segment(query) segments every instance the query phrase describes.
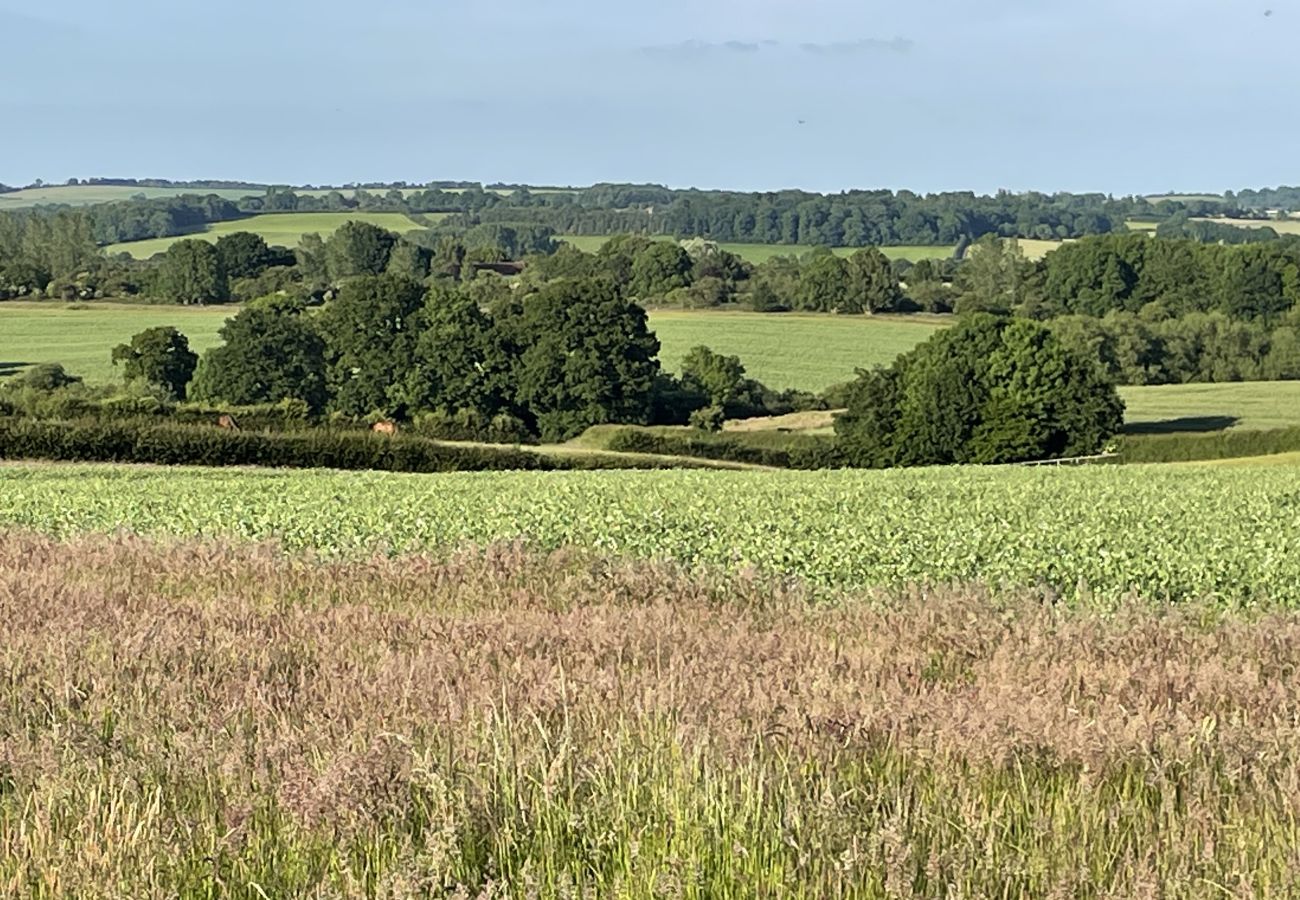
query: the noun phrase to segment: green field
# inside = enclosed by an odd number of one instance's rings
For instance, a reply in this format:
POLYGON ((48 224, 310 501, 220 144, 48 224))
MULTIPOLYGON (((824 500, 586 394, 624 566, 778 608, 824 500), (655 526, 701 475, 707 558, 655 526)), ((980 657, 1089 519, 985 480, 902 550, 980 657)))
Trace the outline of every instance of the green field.
POLYGON ((1149 597, 1247 599, 1265 593, 1274 600, 1300 603, 1300 536, 1294 504, 1278 498, 1300 496, 1300 469, 1130 466, 1048 471, 1022 467, 816 472, 482 473, 429 476, 370 473, 286 472, 22 465, 0 467, 0 524, 64 534, 128 527, 149 534, 280 539, 287 547, 362 554, 378 549, 419 550, 523 538, 545 547, 577 546, 603 553, 729 567, 749 566, 830 586, 904 584, 915 581, 1032 585, 1045 581, 1073 594, 1085 583, 1103 599, 1113 600, 1132 588, 1149 597))
POLYGON ((1122 387, 1120 391, 1127 405, 1126 422, 1148 432, 1192 432, 1229 430, 1262 430, 1300 426, 1300 381, 1281 381, 1122 387))
MULTIPOLYGON (((662 359, 671 370, 692 347, 703 343, 720 352, 740 355, 751 375, 776 388, 797 387, 814 391, 852 378, 855 366, 885 364, 931 334, 943 320, 929 317, 874 317, 843 318, 821 315, 667 311, 651 313, 651 324, 663 343, 662 359)), ((0 304, 0 362, 21 363, 62 362, 68 370, 93 382, 107 382, 119 378, 108 361, 111 348, 144 329, 158 325, 175 325, 190 338, 191 346, 201 350, 217 343, 217 331, 236 307, 184 307, 165 305, 30 303, 10 302, 0 304)))
MULTIPOLYGON (((807 245, 737 243, 722 242, 718 246, 753 264, 764 263, 777 256, 800 255, 815 248, 807 245)), ((906 259, 914 262, 923 259, 944 259, 952 257, 955 246, 894 246, 879 248, 889 257, 895 259, 906 259)), ((558 238, 586 252, 595 253, 609 240, 609 236, 584 236, 562 235, 558 238)), ((849 257, 861 248, 837 248, 832 252, 841 257, 849 257)), ((651 236, 656 240, 670 241, 676 240, 668 235, 651 236)))
POLYGON ((675 370, 686 353, 695 346, 705 345, 717 352, 739 356, 750 376, 776 389, 795 388, 816 391, 852 379, 856 368, 886 365, 946 324, 945 317, 911 316, 840 317, 820 314, 690 311, 660 311, 651 314, 651 324, 663 346, 660 357, 667 369, 675 370))
POLYGON ((15 302, 0 303, 0 369, 10 368, 14 364, 62 363, 69 372, 81 376, 91 383, 107 383, 121 380, 121 374, 110 363, 110 349, 148 328, 163 325, 174 325, 188 337, 192 348, 199 352, 219 343, 218 331, 227 318, 238 310, 233 307, 192 307, 169 305, 31 303, 15 302))
MULTIPOLYGON (((130 242, 108 246, 105 250, 111 254, 125 252, 138 259, 144 259, 165 251, 178 240, 193 238, 214 241, 225 235, 237 232, 249 232, 261 235, 269 244, 296 247, 303 234, 314 232, 326 237, 349 221, 366 222, 401 233, 425 228, 401 213, 385 213, 350 211, 344 212, 273 213, 253 216, 249 218, 210 224, 203 233, 130 242)), ((435 219, 441 214, 432 214, 430 218, 435 219)))
POLYGON ((1206 221, 1243 228, 1261 228, 1268 227, 1274 230, 1279 234, 1285 234, 1300 235, 1300 218, 1291 218, 1283 220, 1267 219, 1240 219, 1219 217, 1196 220, 1197 221, 1206 221))
POLYGON ((216 195, 225 199, 236 200, 246 197, 263 195, 263 190, 141 187, 106 185, 75 185, 71 186, 45 186, 0 194, 0 210, 24 208, 42 204, 64 204, 72 206, 83 206, 109 202, 129 200, 142 195, 149 199, 178 197, 183 194, 216 195))

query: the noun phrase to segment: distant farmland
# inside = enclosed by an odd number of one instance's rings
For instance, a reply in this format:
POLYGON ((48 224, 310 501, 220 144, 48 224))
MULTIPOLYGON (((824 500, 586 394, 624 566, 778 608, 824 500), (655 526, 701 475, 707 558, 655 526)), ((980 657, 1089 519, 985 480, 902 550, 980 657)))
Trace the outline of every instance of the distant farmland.
MULTIPOLYGON (((750 375, 773 387, 818 390, 853 377, 855 368, 888 363, 926 338, 946 322, 942 317, 914 316, 847 317, 799 313, 771 314, 707 311, 666 311, 650 313, 650 324, 661 340, 663 365, 673 371, 691 348, 703 344, 723 353, 740 355, 750 375)), ((199 307, 100 303, 71 304, 11 302, 0 304, 0 362, 13 366, 57 361, 94 384, 120 380, 121 373, 109 363, 110 348, 151 326, 174 325, 189 337, 192 347, 199 351, 219 343, 218 328, 239 309, 235 305, 199 307)))
POLYGON ((1243 228, 1271 228, 1279 234, 1289 234, 1300 235, 1300 219, 1290 218, 1282 220, 1266 219, 1249 219, 1216 217, 1196 220, 1200 221, 1206 221, 1243 228))
MULTIPOLYGON (((210 224, 205 232, 179 236, 116 244, 105 248, 109 254, 125 252, 138 259, 144 259, 165 251, 178 240, 193 238, 214 241, 224 235, 239 232, 249 232, 261 235, 269 244, 296 247, 303 235, 314 232, 326 237, 348 221, 364 221, 399 233, 420 230, 424 227, 404 214, 351 211, 339 212, 279 213, 262 214, 248 218, 210 224)), ((427 214, 432 221, 442 214, 427 214)))
MULTIPOLYGON (((815 248, 810 245, 737 243, 720 242, 719 247, 753 264, 760 264, 778 256, 800 255, 815 248)), ((880 248, 888 257, 916 261, 923 259, 943 259, 952 257, 956 246, 928 246, 912 245, 884 247, 880 248)), ((558 235, 557 239, 562 240, 583 251, 593 253, 597 251, 610 239, 611 235, 558 235)), ((850 256, 860 248, 837 248, 832 251, 842 257, 850 256)), ((654 240, 673 241, 678 239, 665 235, 651 235, 654 240)))
POLYGON ((774 314, 707 311, 664 311, 651 314, 651 325, 663 345, 660 356, 665 368, 675 371, 690 348, 703 344, 718 352, 739 356, 749 376, 777 389, 795 388, 816 391, 854 379, 855 369, 889 364, 949 322, 944 316, 842 316, 790 313, 774 314))
POLYGON ((185 194, 206 196, 215 195, 230 200, 236 200, 246 197, 263 195, 263 190, 245 189, 222 189, 163 187, 149 187, 110 185, 73 185, 69 186, 48 186, 5 193, 0 193, 0 210, 25 208, 41 204, 63 204, 73 206, 83 206, 109 202, 129 200, 141 196, 151 199, 176 197, 185 194))

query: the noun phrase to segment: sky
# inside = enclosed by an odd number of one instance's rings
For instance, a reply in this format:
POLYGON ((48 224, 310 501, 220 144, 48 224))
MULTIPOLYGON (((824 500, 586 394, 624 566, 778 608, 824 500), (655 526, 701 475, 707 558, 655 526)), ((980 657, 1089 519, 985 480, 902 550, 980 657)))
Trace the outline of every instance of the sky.
POLYGON ((849 189, 1102 191, 1115 194, 1221 190, 1300 183, 1300 50, 1300 0, 680 0, 365 0, 227 0, 216 4, 177 0, 0 0, 0 183, 99 176, 225 179, 298 184, 443 180, 579 185, 610 181, 746 190, 797 188, 832 192, 849 189))

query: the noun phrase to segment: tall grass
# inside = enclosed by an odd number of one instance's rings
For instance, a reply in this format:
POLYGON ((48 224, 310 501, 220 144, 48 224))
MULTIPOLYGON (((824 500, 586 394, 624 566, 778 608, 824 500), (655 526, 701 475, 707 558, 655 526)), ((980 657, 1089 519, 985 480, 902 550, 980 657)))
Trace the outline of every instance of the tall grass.
POLYGON ((506 545, 439 560, 422 557, 325 563, 261 548, 91 537, 70 543, 0 533, 0 897, 538 897, 1287 896, 1299 878, 1300 617, 1285 613, 1227 614, 1209 607, 1156 608, 1135 603, 1105 616, 1061 609, 1036 595, 996 598, 977 587, 811 603, 796 585, 561 553, 540 556, 506 545))

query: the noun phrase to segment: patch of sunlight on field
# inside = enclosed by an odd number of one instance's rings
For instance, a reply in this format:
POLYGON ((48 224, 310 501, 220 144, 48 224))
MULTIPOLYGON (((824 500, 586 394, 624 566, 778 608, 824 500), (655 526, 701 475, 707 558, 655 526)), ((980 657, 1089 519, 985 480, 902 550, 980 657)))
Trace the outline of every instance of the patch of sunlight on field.
MULTIPOLYGON (((193 234, 115 244, 104 249, 110 254, 125 252, 138 259, 144 259, 165 251, 174 243, 182 239, 193 238, 214 242, 222 236, 238 232, 249 232, 261 235, 269 244, 296 247, 304 234, 317 233, 326 238, 348 221, 366 222, 400 233, 421 230, 425 227, 404 214, 355 211, 335 212, 268 213, 237 220, 209 224, 205 231, 193 234)), ((431 221, 441 218, 444 214, 428 214, 431 221)))

